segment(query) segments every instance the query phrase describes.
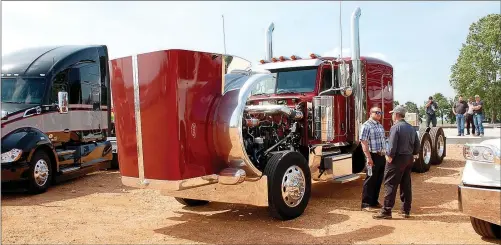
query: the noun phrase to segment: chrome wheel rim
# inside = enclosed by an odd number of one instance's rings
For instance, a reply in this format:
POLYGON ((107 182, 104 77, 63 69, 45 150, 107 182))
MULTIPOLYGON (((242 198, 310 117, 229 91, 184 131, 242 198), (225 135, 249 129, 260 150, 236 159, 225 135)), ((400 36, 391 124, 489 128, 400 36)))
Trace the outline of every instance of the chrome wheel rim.
POLYGON ((49 175, 49 168, 48 164, 45 160, 41 159, 36 162, 34 170, 34 178, 37 185, 41 187, 41 186, 45 185, 48 179, 49 175))
POLYGON ((431 157, 431 145, 429 141, 426 141, 423 148, 423 155, 425 164, 429 164, 431 157))
POLYGON ((281 187, 283 199, 287 206, 292 207, 297 206, 302 200, 304 196, 306 183, 304 174, 302 169, 295 165, 288 168, 285 173, 282 179, 282 183, 281 187))
POLYGON ((443 135, 439 135, 437 142, 438 157, 441 158, 443 155, 445 149, 444 149, 445 147, 443 135))

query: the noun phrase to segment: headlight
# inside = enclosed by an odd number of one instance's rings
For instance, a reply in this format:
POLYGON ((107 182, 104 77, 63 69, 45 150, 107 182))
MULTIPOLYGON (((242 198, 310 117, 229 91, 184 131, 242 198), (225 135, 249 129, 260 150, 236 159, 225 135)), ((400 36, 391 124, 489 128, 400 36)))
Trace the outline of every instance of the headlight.
POLYGON ((9 151, 1 154, 1 163, 8 163, 16 161, 21 157, 22 151, 23 150, 17 149, 13 149, 9 151))
POLYGON ((463 146, 463 155, 465 159, 483 162, 494 163, 500 163, 500 151, 497 147, 490 145, 481 145, 477 144, 469 145, 467 144, 463 146))

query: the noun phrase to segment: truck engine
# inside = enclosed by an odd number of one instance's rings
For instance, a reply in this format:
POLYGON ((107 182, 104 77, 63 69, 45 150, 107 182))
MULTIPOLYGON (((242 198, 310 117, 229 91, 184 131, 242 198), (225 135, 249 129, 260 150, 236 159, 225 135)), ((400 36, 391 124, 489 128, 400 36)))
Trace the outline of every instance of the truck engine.
POLYGON ((286 105, 272 104, 265 104, 263 105, 247 105, 244 111, 242 122, 242 135, 246 152, 249 158, 252 162, 259 170, 263 171, 270 152, 287 150, 298 151, 301 141, 301 133, 303 129, 303 125, 300 121, 303 117, 302 109, 301 105, 296 105, 294 109, 286 105))

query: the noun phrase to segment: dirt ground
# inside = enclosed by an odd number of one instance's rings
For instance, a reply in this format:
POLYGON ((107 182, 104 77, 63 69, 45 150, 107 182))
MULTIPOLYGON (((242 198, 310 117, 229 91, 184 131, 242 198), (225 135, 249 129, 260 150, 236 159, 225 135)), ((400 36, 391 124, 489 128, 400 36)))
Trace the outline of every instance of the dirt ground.
MULTIPOLYGON (((18 193, 2 193, 2 243, 72 244, 196 244, 328 244, 341 243, 374 244, 378 243, 391 244, 499 244, 499 240, 485 240, 474 232, 468 217, 457 211, 457 187, 463 163, 459 145, 449 145, 448 156, 441 166, 433 166, 427 174, 412 174, 413 194, 412 219, 403 219, 395 214, 393 220, 373 220, 370 213, 359 211, 362 180, 344 184, 315 183, 312 188, 312 198, 304 214, 297 219, 283 222, 271 219, 266 209, 251 206, 213 203, 203 207, 187 208, 178 203, 174 198, 160 195, 158 191, 127 188, 121 184, 119 171, 105 171, 92 174, 53 187, 46 193, 34 196, 18 193)), ((398 200, 395 207, 401 207, 398 200)))

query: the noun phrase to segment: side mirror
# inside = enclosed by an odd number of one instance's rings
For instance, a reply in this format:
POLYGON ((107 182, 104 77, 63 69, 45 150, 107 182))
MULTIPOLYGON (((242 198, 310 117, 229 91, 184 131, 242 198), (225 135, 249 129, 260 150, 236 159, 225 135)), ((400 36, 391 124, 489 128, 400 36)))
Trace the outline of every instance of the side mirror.
POLYGON ((66 92, 58 92, 58 101, 59 113, 63 114, 67 114, 68 112, 68 93, 66 92))
POLYGON ((351 86, 347 85, 349 84, 349 65, 345 63, 344 64, 344 61, 338 65, 339 77, 340 87, 342 88, 341 93, 343 96, 348 97, 352 94, 353 91, 351 86))

